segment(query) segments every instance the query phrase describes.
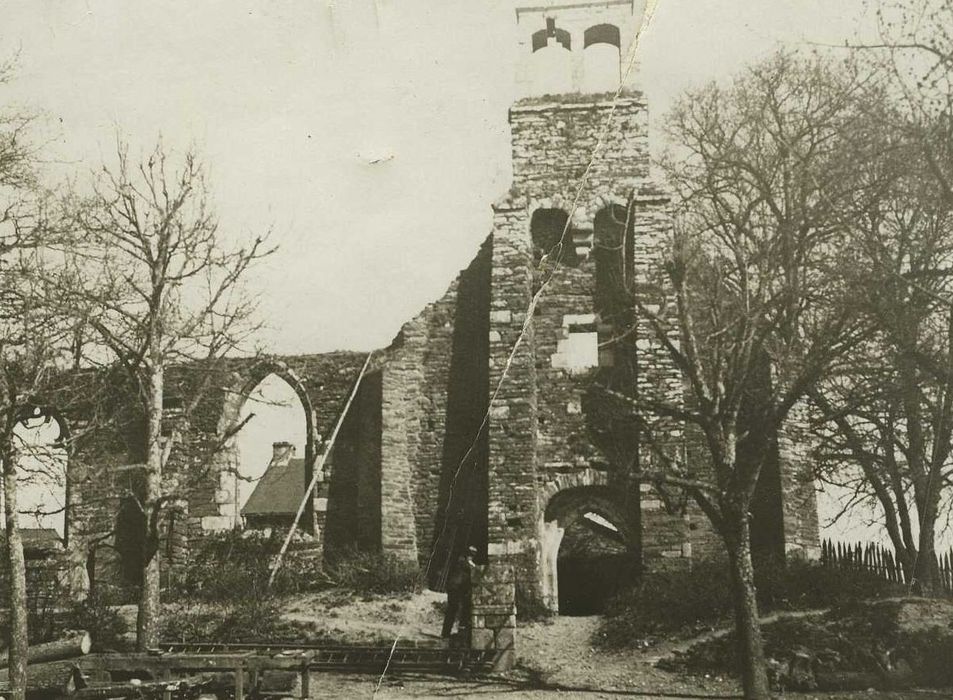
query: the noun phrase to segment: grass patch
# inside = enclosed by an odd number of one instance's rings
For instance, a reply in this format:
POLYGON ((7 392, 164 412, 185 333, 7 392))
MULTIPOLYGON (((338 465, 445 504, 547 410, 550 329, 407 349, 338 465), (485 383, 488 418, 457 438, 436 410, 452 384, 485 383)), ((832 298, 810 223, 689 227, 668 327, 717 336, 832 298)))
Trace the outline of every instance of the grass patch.
POLYGON ((297 643, 323 643, 336 641, 314 623, 288 620, 281 617, 281 602, 294 594, 329 591, 344 604, 354 598, 413 593, 418 579, 417 565, 378 553, 366 553, 351 549, 340 551, 325 565, 313 550, 303 547, 289 549, 272 586, 268 586, 271 569, 284 539, 280 532, 267 537, 259 533, 233 531, 205 538, 194 552, 190 564, 180 576, 167 584, 167 605, 159 628, 162 641, 244 643, 263 641, 297 643))
MULTIPOLYGON (((731 580, 725 563, 714 561, 697 563, 690 571, 661 572, 645 576, 641 583, 625 590, 610 600, 596 641, 599 645, 608 648, 640 648, 660 637, 688 637, 723 624, 730 624, 732 619, 731 580)), ((834 570, 810 562, 796 561, 785 564, 767 560, 759 563, 755 569, 759 609, 762 613, 833 608, 856 600, 882 598, 902 594, 903 588, 866 572, 834 570)))
MULTIPOLYGON (((875 602, 857 602, 839 607, 817 617, 780 619, 763 627, 762 632, 771 675, 776 687, 791 685, 789 672, 795 659, 802 659, 801 689, 835 689, 850 679, 863 680, 865 684, 880 687, 904 687, 911 684, 942 687, 953 684, 953 628, 939 620, 937 625, 905 629, 898 624, 898 612, 901 601, 895 599, 875 602)), ((699 644, 660 663, 660 667, 673 671, 700 674, 739 674, 741 666, 735 633, 730 633, 699 644)))

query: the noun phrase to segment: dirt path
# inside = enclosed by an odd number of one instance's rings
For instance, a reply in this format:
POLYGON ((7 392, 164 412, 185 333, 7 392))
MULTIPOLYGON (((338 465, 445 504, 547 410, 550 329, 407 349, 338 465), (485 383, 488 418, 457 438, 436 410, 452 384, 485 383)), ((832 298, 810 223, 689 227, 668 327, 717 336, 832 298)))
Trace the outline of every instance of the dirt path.
POLYGON ((739 690, 734 680, 718 678, 681 677, 654 667, 654 660, 651 655, 639 651, 611 652, 595 648, 592 643, 600 622, 600 617, 557 617, 545 621, 526 625, 518 631, 518 647, 519 663, 531 673, 541 685, 552 688, 574 689, 578 692, 606 692, 651 695, 717 697, 734 696, 739 690))
MULTIPOLYGON (((523 625, 518 631, 518 669, 498 677, 472 680, 389 673, 382 680, 376 675, 315 674, 312 678, 311 698, 378 698, 385 700, 405 698, 505 698, 516 700, 535 700, 557 696, 561 698, 690 698, 707 699, 740 697, 740 687, 734 679, 719 677, 700 677, 663 671, 654 667, 658 658, 702 640, 728 633, 723 629, 709 632, 692 639, 665 644, 644 652, 606 652, 591 645, 599 623, 599 617, 558 617, 550 620, 523 625)), ((383 613, 380 629, 402 629, 406 640, 414 629, 428 636, 433 624, 439 622, 439 614, 432 600, 406 600, 400 609, 410 611, 410 618, 400 621, 398 611, 367 600, 354 609, 352 602, 336 610, 336 619, 350 618, 344 628, 358 630, 374 623, 365 616, 383 613)), ((889 693, 861 692, 842 694, 785 694, 791 700, 814 698, 853 700, 932 700, 945 696, 941 693, 889 693)), ((766 622, 778 616, 768 616, 766 622)))

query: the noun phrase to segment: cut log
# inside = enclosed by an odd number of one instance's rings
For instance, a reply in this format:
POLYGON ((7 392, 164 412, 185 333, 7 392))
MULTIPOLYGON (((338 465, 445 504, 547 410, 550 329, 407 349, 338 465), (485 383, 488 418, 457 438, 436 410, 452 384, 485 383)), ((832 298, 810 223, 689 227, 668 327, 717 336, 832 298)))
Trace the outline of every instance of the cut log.
MULTIPOLYGON (((30 646, 28 650, 28 664, 42 663, 47 662, 74 658, 88 654, 91 648, 91 637, 87 631, 76 631, 61 639, 50 642, 30 646)), ((0 656, 0 669, 8 667, 8 657, 5 651, 0 656)))

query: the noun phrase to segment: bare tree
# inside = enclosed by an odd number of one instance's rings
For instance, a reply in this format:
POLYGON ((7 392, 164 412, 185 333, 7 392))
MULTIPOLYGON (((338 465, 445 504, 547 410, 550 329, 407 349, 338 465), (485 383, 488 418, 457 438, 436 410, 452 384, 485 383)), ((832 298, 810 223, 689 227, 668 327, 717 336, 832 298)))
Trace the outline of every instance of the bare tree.
POLYGON ((941 584, 935 554, 935 533, 942 493, 952 474, 953 430, 953 204, 908 124, 905 116, 878 111, 868 132, 879 153, 861 174, 871 185, 863 202, 857 202, 850 244, 855 284, 860 291, 857 308, 870 328, 871 338, 811 393, 820 410, 821 455, 834 481, 845 481, 844 465, 854 467, 851 485, 857 494, 874 501, 881 510, 887 532, 909 579, 919 593, 933 594, 941 584))
POLYGON ((667 127, 675 152, 662 163, 676 194, 676 217, 667 269, 655 285, 631 290, 635 311, 683 375, 686 394, 679 402, 638 395, 618 398, 633 407, 657 467, 637 475, 661 489, 680 489, 697 503, 723 540, 729 560, 746 698, 769 697, 755 591, 750 544, 750 510, 758 478, 779 428, 831 364, 858 340, 860 331, 850 310, 829 301, 845 291, 846 279, 839 273, 839 250, 848 226, 856 182, 845 154, 855 152, 846 144, 862 112, 863 79, 852 68, 837 69, 824 61, 780 54, 743 72, 727 89, 712 85, 683 97, 668 117, 667 127), (656 429, 658 419, 681 422, 701 442, 704 459, 687 462, 673 450, 667 432, 656 429))
MULTIPOLYGON (((26 683, 26 657, 28 641, 25 563, 19 525, 18 488, 25 480, 21 457, 24 451, 16 429, 34 415, 35 397, 63 359, 64 341, 70 334, 70 319, 64 314, 56 290, 44 282, 45 275, 39 273, 46 264, 45 249, 63 234, 53 223, 49 196, 40 186, 37 173, 37 154, 27 137, 34 116, 21 110, 0 112, 0 460, 5 537, 5 561, 9 583, 7 602, 10 611, 9 662, 13 698, 24 698, 26 683)), ((0 65, 0 87, 11 78, 13 65, 0 65)), ((33 463, 33 470, 44 469, 43 463, 33 463)))
POLYGON ((141 591, 137 629, 137 647, 142 650, 156 644, 160 599, 160 526, 163 510, 182 496, 163 480, 171 453, 182 437, 175 423, 168 421, 165 400, 169 368, 187 364, 193 372, 178 420, 187 420, 212 387, 215 367, 229 353, 236 352, 256 327, 252 320, 256 299, 245 292, 242 282, 251 265, 269 253, 262 236, 254 237, 246 246, 229 247, 222 235, 210 205, 204 170, 193 150, 185 153, 177 164, 160 142, 141 161, 131 160, 126 143, 118 142, 116 166, 103 168, 93 182, 93 195, 77 206, 74 218, 86 241, 74 254, 75 280, 84 287, 80 300, 84 315, 100 343, 112 353, 138 392, 137 403, 145 424, 142 449, 143 483, 141 493, 133 494, 146 524, 141 591))
POLYGON ((879 0, 876 11, 881 37, 881 43, 860 45, 865 54, 893 77, 893 86, 899 97, 898 104, 903 108, 909 134, 919 146, 920 153, 946 198, 953 198, 953 4, 948 0, 879 0))

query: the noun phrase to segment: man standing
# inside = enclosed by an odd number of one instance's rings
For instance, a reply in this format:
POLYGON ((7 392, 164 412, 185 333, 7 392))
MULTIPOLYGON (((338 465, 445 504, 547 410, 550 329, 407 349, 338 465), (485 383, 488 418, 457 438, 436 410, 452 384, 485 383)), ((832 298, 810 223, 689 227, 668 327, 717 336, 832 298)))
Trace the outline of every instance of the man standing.
POLYGON ((451 569, 446 582, 447 594, 447 604, 442 631, 442 637, 450 638, 455 621, 459 620, 458 633, 470 628, 471 570, 476 567, 474 559, 476 548, 470 545, 466 553, 461 553, 451 565, 451 569))

